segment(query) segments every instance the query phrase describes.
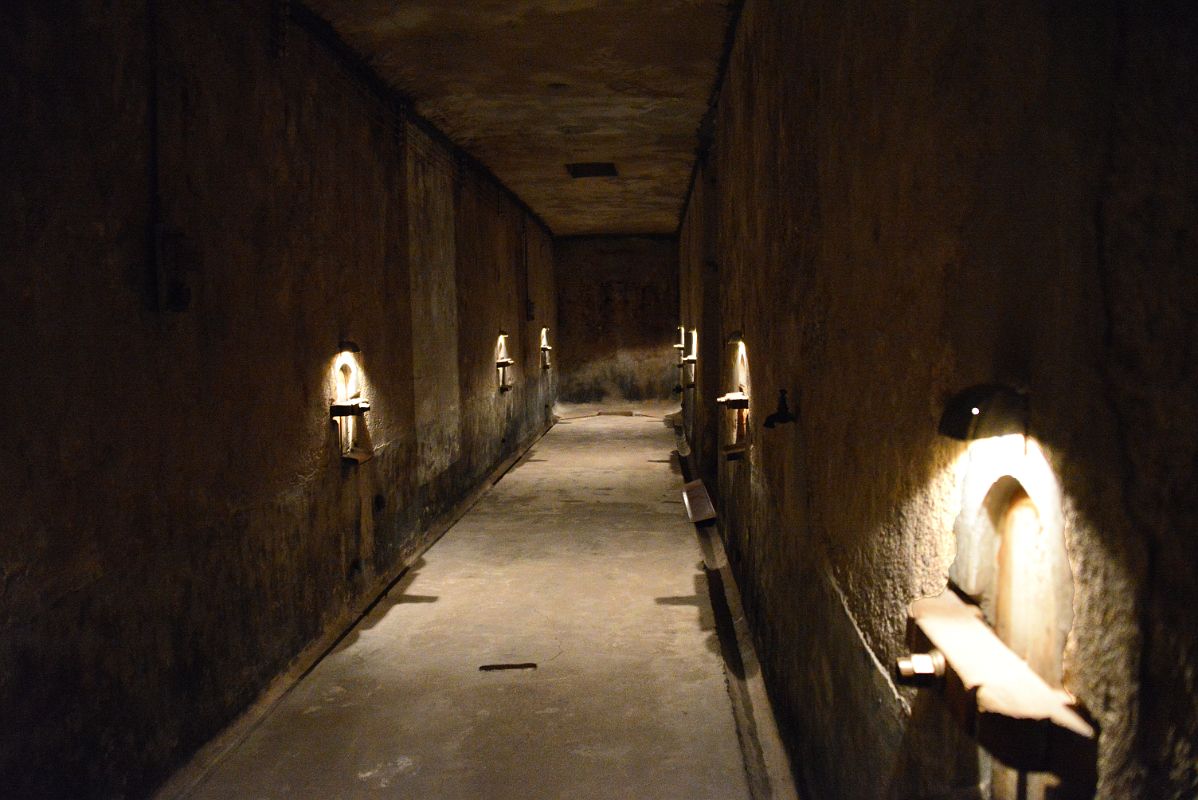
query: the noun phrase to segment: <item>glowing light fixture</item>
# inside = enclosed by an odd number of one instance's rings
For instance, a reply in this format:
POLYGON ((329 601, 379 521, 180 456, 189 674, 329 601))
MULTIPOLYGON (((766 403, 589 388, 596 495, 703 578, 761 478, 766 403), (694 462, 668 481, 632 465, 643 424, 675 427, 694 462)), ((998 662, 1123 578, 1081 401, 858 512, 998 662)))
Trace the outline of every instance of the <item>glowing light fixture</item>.
POLYGON ((748 450, 748 417, 750 402, 749 372, 747 350, 741 331, 735 331, 726 340, 726 344, 735 345, 735 356, 733 364, 733 377, 736 389, 716 398, 716 403, 735 413, 732 442, 723 446, 721 450, 726 460, 731 461, 740 460, 748 450))
POLYGON ((684 348, 683 352, 686 353, 683 357, 683 362, 694 365, 697 361, 698 339, 698 334, 697 329, 691 329, 690 334, 690 341, 689 354, 684 348))
MULTIPOLYGON (((696 389, 696 367, 698 356, 698 329, 692 328, 689 333, 690 337, 690 346, 689 353, 682 358, 683 365, 689 364, 691 368, 689 374, 689 376, 684 368, 680 377, 681 382, 680 389, 696 389)), ((686 353, 685 349, 681 352, 686 353)))
POLYGON ((960 391, 949 400, 941 417, 938 428, 939 434, 965 441, 1011 434, 1027 434, 1028 400, 1026 395, 1002 384, 980 384, 960 391))
POLYGON ((509 334, 501 330, 498 336, 496 348, 496 363, 498 371, 499 391, 503 393, 512 389, 510 369, 516 362, 509 356, 508 343, 509 334))
POLYGON ((548 332, 548 327, 542 327, 540 334, 541 367, 546 370, 551 367, 550 354, 553 348, 549 343, 548 332))
POLYGON ((330 416, 337 424, 341 458, 360 463, 372 457, 374 451, 366 444, 364 416, 370 409, 370 403, 362 397, 363 382, 358 357, 361 351, 360 347, 352 341, 344 340, 339 343, 339 353, 334 362, 332 376, 335 389, 335 397, 330 406, 330 416))
POLYGON ((949 588, 939 595, 916 600, 909 606, 908 637, 932 649, 896 660, 897 682, 917 686, 934 686, 944 695, 947 708, 991 756, 990 769, 994 785, 1015 786, 1018 781, 1031 781, 1028 786, 1062 787, 1060 795, 1093 797, 1098 731, 1064 687, 1063 655, 1073 620, 1073 587, 1067 551, 1060 488, 1045 453, 1028 430, 1029 400, 1026 394, 1002 384, 978 384, 956 393, 946 404, 937 429, 941 435, 969 442, 953 469, 960 481, 961 512, 952 524, 957 554, 947 573, 949 588))

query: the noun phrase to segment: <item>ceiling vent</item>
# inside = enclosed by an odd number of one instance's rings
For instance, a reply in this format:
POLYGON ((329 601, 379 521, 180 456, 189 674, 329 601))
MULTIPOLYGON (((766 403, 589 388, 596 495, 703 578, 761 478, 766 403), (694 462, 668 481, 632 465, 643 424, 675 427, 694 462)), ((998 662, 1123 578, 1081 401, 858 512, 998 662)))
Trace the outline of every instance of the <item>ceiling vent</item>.
POLYGON ((573 163, 565 165, 568 172, 573 179, 600 177, 618 177, 618 172, 613 162, 582 162, 580 163, 573 163))

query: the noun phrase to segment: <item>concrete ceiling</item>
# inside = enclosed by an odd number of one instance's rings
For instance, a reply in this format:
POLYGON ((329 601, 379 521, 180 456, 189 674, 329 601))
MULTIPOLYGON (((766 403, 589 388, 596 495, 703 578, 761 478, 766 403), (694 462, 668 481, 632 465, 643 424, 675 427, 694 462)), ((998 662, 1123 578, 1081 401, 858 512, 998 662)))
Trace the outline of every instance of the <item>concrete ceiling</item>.
POLYGON ((729 10, 726 0, 312 0, 308 3, 399 92, 413 100, 416 110, 489 168, 559 235, 674 232, 697 146, 697 131, 716 77, 729 10), (614 162, 620 176, 571 179, 564 164, 579 162, 614 162))

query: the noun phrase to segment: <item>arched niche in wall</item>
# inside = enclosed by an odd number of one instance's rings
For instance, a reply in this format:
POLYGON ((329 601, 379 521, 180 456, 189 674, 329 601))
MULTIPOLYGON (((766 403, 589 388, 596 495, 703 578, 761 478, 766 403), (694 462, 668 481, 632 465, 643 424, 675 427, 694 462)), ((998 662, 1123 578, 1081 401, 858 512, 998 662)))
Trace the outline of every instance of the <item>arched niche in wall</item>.
POLYGON ((722 452, 726 460, 734 461, 743 458, 749 447, 749 421, 751 390, 751 379, 748 350, 741 334, 736 331, 728 339, 730 358, 728 373, 729 377, 730 390, 715 401, 727 410, 731 415, 722 452))
POLYGON ((333 363, 331 378, 334 397, 331 405, 330 414, 337 426, 340 455, 343 459, 358 462, 367 460, 374 455, 365 424, 365 414, 370 408, 369 402, 363 397, 364 379, 360 363, 360 349, 351 342, 341 342, 339 353, 333 363))
POLYGON ((698 329, 692 328, 688 331, 685 326, 679 326, 679 341, 674 344, 674 348, 678 351, 677 367, 679 371, 678 381, 673 390, 675 394, 683 394, 682 401, 685 406, 688 402, 685 391, 694 389, 696 385, 695 379, 698 357, 698 329))
POLYGON ((685 375, 686 371, 687 341, 686 327, 682 325, 677 326, 678 334, 678 340, 673 344, 673 348, 677 351, 678 358, 676 365, 678 372, 678 379, 672 393, 679 394, 683 393, 686 380, 685 375))
MULTIPOLYGON (((1073 579, 1068 559, 1060 487, 1036 440, 1017 434, 974 440, 969 447, 963 481, 963 508, 954 525, 957 553, 948 575, 953 586, 981 610, 983 617, 998 639, 1052 690, 1065 690, 1064 655, 1073 620, 1073 579)), ((996 758, 983 757, 983 778, 988 778, 991 800, 1047 800, 1059 797, 1088 797, 1088 787, 1064 785, 1062 776, 1044 770, 1015 768, 996 758)), ((1065 771, 1064 780, 1074 777, 1065 771)))
POLYGON ((509 335, 501 330, 496 340, 495 353, 498 389, 501 393, 510 391, 514 385, 512 370, 516 362, 510 355, 509 346, 509 335))
POLYGON ((956 473, 960 478, 961 510, 953 526, 957 553, 948 573, 950 587, 937 596, 916 600, 909 605, 908 635, 915 652, 895 662, 896 679, 907 685, 937 688, 948 710, 981 747, 982 788, 991 800, 1060 800, 1092 797, 1096 783, 1097 730, 1069 688, 1063 658, 1072 624, 1073 580, 1069 564, 1060 486, 1038 442, 1028 433, 1029 401, 1025 394, 1001 384, 975 384, 948 399, 937 430, 944 436, 969 443, 959 454, 956 473))
POLYGON ((551 369, 551 355, 552 347, 549 340, 549 329, 543 326, 540 331, 540 347, 541 369, 546 370, 551 369))
POLYGON ((684 365, 682 380, 683 390, 695 389, 697 363, 699 356, 698 332, 697 328, 691 328, 688 333, 689 341, 688 350, 684 351, 683 361, 684 365))
POLYGON ((962 513, 955 526, 957 553, 949 574, 954 585, 979 606, 1000 639, 1051 687, 1063 688, 1063 656, 1073 617, 1072 608, 1073 586, 1058 503, 1052 496, 1034 499, 1021 481, 1011 475, 1002 476, 992 483, 979 505, 962 513))

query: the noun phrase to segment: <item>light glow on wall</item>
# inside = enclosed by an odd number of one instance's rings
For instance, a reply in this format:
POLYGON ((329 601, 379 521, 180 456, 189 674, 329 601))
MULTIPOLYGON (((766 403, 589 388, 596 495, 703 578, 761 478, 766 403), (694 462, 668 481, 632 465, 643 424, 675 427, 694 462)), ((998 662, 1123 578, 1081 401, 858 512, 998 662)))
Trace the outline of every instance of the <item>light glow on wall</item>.
POLYGON ((747 351, 747 347, 744 341, 740 341, 736 343, 736 352, 734 364, 734 380, 737 390, 751 396, 750 387, 750 375, 747 351))
POLYGON ((365 381, 356 346, 346 342, 333 361, 330 372, 334 401, 337 406, 343 406, 356 404, 355 413, 336 413, 335 418, 338 428, 338 435, 341 454, 345 456, 357 451, 363 421, 358 418, 369 406, 362 397, 365 381))
POLYGON ((495 351, 496 363, 498 374, 498 387, 500 392, 506 392, 514 386, 511 377, 511 367, 515 364, 515 360, 511 358, 508 346, 509 335, 505 332, 501 331, 498 336, 495 351))
POLYGON ((1002 477, 1010 476, 1021 484, 1042 515, 1048 515, 1059 521, 1061 516, 1060 488, 1055 476, 1039 444, 1034 438, 1018 434, 972 440, 961 456, 961 470, 964 476, 962 505, 963 509, 979 507, 992 486, 1002 477))
MULTIPOLYGON (((729 444, 743 451, 748 443, 750 395, 750 384, 747 347, 742 338, 738 335, 729 341, 735 345, 731 368, 731 377, 734 385, 731 391, 717 399, 717 403, 723 405, 729 410, 734 412, 734 421, 731 427, 731 439, 729 444)), ((725 448, 726 454, 733 452, 725 448)))
POLYGON ((549 335, 547 327, 542 327, 540 333, 540 341, 541 365, 542 369, 549 369, 551 366, 551 355, 552 347, 549 342, 549 335))
POLYGON ((955 585, 979 604, 1002 641, 1050 685, 1063 686, 1063 654, 1073 618, 1073 582, 1066 549, 1061 487, 1038 441, 1021 433, 972 440, 961 455, 957 467, 962 492, 960 512, 953 526, 958 551, 948 574, 955 585))
POLYGON ((361 388, 360 366, 356 354, 349 351, 342 351, 335 359, 332 371, 335 388, 335 395, 338 402, 345 402, 360 396, 361 388))

